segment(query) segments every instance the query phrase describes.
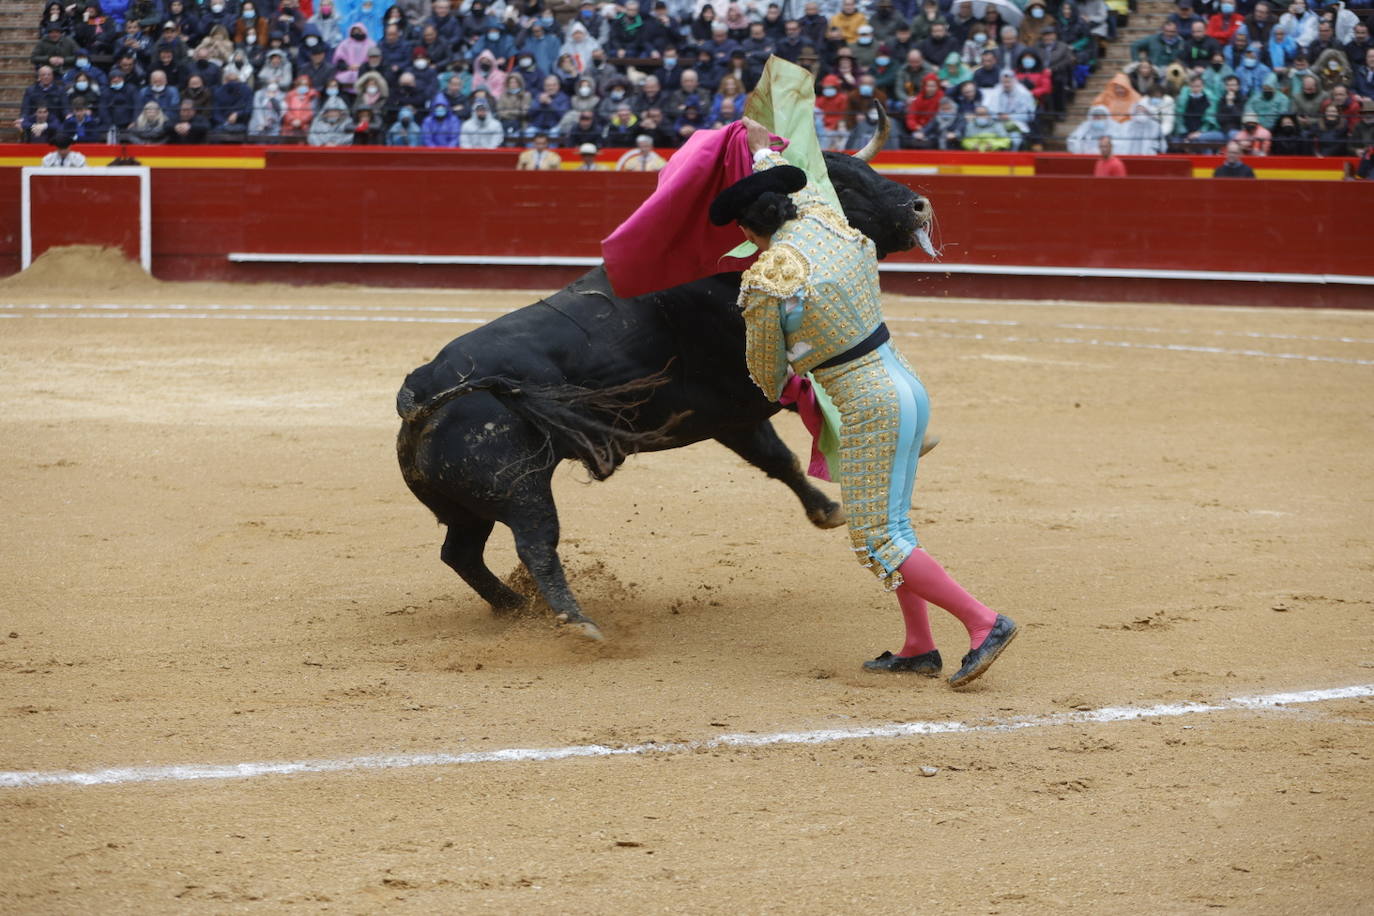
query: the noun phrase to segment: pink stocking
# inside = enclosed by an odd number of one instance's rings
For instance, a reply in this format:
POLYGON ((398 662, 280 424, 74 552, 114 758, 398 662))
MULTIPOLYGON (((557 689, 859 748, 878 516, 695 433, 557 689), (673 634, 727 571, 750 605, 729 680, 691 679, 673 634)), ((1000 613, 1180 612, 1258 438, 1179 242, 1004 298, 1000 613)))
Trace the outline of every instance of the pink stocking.
POLYGON ((905 641, 902 648, 897 654, 902 657, 918 656, 935 650, 935 645, 928 618, 926 601, 908 589, 901 589, 896 593, 901 608, 906 630, 905 641))
MULTIPOLYGON (((924 550, 916 548, 898 569, 905 583, 898 589, 898 596, 903 608, 903 615, 907 618, 907 600, 905 596, 908 592, 918 601, 923 599, 948 611, 961 621, 969 632, 971 650, 980 646, 996 621, 996 614, 969 594, 924 550)), ((908 617, 908 642, 911 638, 911 623, 908 617)))

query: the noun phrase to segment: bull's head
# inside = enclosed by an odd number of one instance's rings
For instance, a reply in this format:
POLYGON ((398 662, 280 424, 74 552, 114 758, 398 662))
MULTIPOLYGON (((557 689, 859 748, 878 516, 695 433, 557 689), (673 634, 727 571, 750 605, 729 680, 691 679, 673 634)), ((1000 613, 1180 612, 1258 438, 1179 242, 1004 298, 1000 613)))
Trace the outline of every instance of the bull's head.
POLYGON ((921 244, 921 233, 927 230, 933 217, 933 209, 925 198, 903 185, 883 177, 867 164, 887 140, 890 127, 887 115, 880 104, 874 104, 879 116, 879 130, 866 146, 853 155, 830 152, 824 153, 829 176, 849 223, 874 240, 879 259, 895 251, 906 251, 921 244))

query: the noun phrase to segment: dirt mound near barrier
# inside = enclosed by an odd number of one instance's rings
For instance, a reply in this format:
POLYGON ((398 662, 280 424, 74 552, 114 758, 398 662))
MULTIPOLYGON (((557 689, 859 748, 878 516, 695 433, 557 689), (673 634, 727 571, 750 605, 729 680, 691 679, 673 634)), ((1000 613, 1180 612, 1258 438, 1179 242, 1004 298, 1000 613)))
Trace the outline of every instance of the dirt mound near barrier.
POLYGON ((0 281, 0 290, 26 292, 79 288, 88 291, 156 289, 161 283, 143 270, 140 264, 127 258, 121 249, 92 245, 71 245, 51 248, 35 259, 27 270, 0 281))

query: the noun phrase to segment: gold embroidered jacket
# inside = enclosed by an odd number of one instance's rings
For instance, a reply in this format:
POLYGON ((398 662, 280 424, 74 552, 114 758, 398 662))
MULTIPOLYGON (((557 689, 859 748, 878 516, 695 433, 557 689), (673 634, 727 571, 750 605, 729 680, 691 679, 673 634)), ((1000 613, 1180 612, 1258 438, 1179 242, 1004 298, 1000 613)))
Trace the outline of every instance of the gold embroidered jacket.
MULTIPOLYGON (((807 187, 792 195, 799 217, 784 224, 772 238, 771 245, 742 276, 739 301, 746 324, 746 361, 752 379, 770 399, 777 400, 787 377, 789 364, 800 375, 862 341, 882 323, 876 252, 872 241, 855 229, 815 191, 807 187)), ((787 163, 778 153, 771 153, 756 164, 756 172, 787 163)))

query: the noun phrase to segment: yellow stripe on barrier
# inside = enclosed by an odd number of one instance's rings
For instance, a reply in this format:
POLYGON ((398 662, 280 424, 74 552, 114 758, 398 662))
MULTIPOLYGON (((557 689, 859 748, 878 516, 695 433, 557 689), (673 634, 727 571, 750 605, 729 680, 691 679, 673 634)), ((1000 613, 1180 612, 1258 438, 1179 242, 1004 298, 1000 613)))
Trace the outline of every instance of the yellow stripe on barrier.
MULTIPOLYGON (((205 168, 228 169, 264 169, 266 165, 265 158, 260 156, 252 157, 150 157, 139 159, 139 164, 153 168, 205 168)), ((20 167, 29 166, 36 167, 41 165, 42 155, 31 157, 0 157, 0 167, 20 167)), ((86 159, 89 166, 109 166, 115 157, 105 156, 91 156, 86 159)), ((138 158, 136 151, 130 153, 138 158)))
MULTIPOLYGON (((1256 167, 1251 160, 1250 165, 1254 169, 1257 178, 1268 179, 1297 180, 1340 180, 1344 177, 1342 171, 1330 169, 1268 169, 1256 167)), ((1214 172, 1213 168, 1195 166, 1192 171, 1193 178, 1211 178, 1214 172)))

